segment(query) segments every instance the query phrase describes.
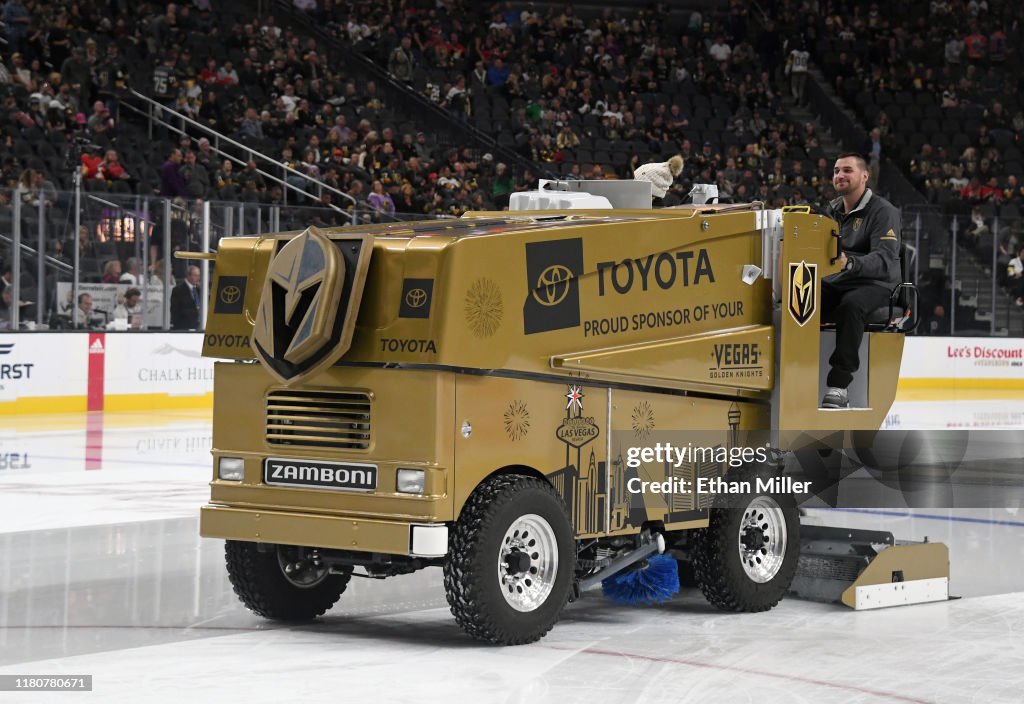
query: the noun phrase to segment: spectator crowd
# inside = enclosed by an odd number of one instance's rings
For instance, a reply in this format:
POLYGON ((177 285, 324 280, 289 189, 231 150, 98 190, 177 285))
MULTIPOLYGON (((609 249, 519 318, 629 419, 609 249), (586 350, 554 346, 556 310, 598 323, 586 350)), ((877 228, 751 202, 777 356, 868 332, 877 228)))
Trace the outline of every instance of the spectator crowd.
MULTIPOLYGON (((636 165, 680 153, 688 160, 684 180, 716 182, 725 197, 786 203, 823 200, 831 196, 829 167, 813 125, 795 124, 788 117, 778 83, 785 60, 775 36, 750 19, 745 3, 735 2, 725 14, 679 13, 663 5, 631 12, 607 9, 583 18, 571 6, 538 8, 453 0, 436 3, 298 3, 339 40, 374 59, 396 79, 436 101, 456 119, 485 131, 538 167, 525 169, 479 148, 445 147, 417 127, 415 116, 396 113, 376 81, 347 75, 321 40, 278 25, 273 16, 237 21, 205 4, 128 4, 93 0, 70 4, 8 0, 4 8, 8 45, 0 78, 8 87, 0 134, 7 145, 4 174, 10 182, 32 167, 61 189, 71 187, 63 165, 70 135, 97 147, 80 158, 87 189, 274 204, 295 201, 288 184, 309 191, 305 175, 324 185, 307 205, 338 206, 348 202, 333 191, 350 194, 378 214, 458 215, 470 208, 503 208, 511 191, 531 187, 541 172, 579 178, 630 177, 636 165), (131 87, 281 163, 278 171, 217 156, 197 135, 157 142, 159 162, 153 162, 153 146, 118 103, 131 87)), ((668 202, 686 197, 680 183, 668 202)))
MULTIPOLYGON (((451 112, 454 118, 468 122, 547 170, 572 178, 630 178, 637 165, 681 153, 687 161, 684 182, 717 182, 724 197, 740 200, 759 199, 776 204, 819 202, 832 198, 831 171, 814 126, 792 121, 778 83, 786 63, 779 37, 750 18, 745 2, 732 2, 724 14, 673 11, 666 4, 630 13, 609 7, 582 18, 571 5, 538 8, 510 3, 483 5, 458 0, 420 7, 357 2, 310 10, 319 25, 328 27, 336 38, 371 57, 394 76, 451 112)), ((687 188, 680 182, 665 202, 683 202, 687 188)))
MULTIPOLYGON (((928 201, 959 221, 959 241, 986 267, 991 267, 994 245, 997 263, 993 275, 1020 307, 1024 302, 1013 264, 1024 241, 1021 210, 1024 205, 1024 164, 1021 141, 1024 134, 1024 73, 1020 72, 1023 25, 1019 5, 1001 0, 932 0, 928 3, 823 5, 820 12, 805 15, 805 34, 814 40, 816 59, 839 93, 871 130, 870 145, 876 159, 887 158, 900 168, 928 201), (997 217, 1000 237, 992 244, 997 217)), ((783 1, 782 16, 798 14, 800 3, 783 1)))
MULTIPOLYGON (((891 6, 812 0, 731 1, 721 11, 682 10, 670 3, 626 8, 454 0, 294 1, 296 17, 237 15, 204 0, 191 3, 5 0, 2 15, 5 44, 0 65, 0 186, 17 189, 27 204, 52 203, 79 169, 86 190, 173 197, 187 213, 201 200, 317 206, 320 224, 344 223, 353 206, 367 219, 459 215, 469 209, 501 209, 514 191, 533 187, 539 174, 576 178, 630 178, 638 165, 682 154, 685 172, 665 198, 665 204, 684 202, 690 183, 716 183, 725 199, 823 204, 833 197, 830 160, 815 123, 794 120, 792 106, 805 102, 809 63, 819 66, 872 132, 864 148, 875 172, 884 160, 900 165, 932 202, 970 214, 990 226, 993 215, 1019 216, 1022 113, 1019 70, 1020 18, 1013 4, 999 0, 932 0, 924 13, 915 3, 891 6), (158 125, 152 139, 143 120, 124 107, 131 88, 244 145, 227 159, 195 128, 183 135, 158 125), (455 139, 425 130, 408 103, 394 100, 396 90, 416 92, 448 113, 455 139), (341 49, 356 51, 378 64, 377 74, 357 71, 342 60, 341 49), (275 168, 252 159, 245 149, 274 159, 275 168), (481 148, 480 133, 495 138, 498 148, 481 148)), ((1003 248, 1005 272, 1020 240, 1010 227, 1003 248)))

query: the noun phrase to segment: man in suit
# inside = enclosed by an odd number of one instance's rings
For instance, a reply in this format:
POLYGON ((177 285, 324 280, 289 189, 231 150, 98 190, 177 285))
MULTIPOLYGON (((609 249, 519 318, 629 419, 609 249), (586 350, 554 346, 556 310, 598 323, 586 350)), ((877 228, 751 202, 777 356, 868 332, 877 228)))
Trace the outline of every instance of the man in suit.
POLYGON ((192 265, 188 267, 187 276, 173 289, 171 297, 171 327, 175 330, 195 330, 200 328, 200 269, 196 266, 192 265))

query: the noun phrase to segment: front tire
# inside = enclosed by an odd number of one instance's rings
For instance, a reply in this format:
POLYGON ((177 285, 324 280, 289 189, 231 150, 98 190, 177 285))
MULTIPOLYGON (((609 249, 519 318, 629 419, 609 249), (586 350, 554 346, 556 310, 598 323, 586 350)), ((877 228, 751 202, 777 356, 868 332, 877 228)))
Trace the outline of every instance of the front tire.
MULTIPOLYGON (((771 609, 783 598, 795 575, 799 557, 799 518, 795 500, 790 493, 753 493, 718 496, 715 508, 710 509, 709 528, 699 530, 695 541, 694 566, 698 582, 707 600, 719 609, 737 612, 759 612, 771 609)), ((754 487, 754 477, 749 477, 750 485, 754 487)))
POLYGON ((502 475, 486 480, 471 495, 450 535, 449 551, 444 564, 444 583, 449 606, 458 624, 472 637, 487 642, 505 645, 527 644, 538 640, 552 628, 569 598, 575 569, 575 543, 572 525, 563 502, 550 485, 541 479, 517 475, 502 475))
POLYGON ((331 574, 325 565, 319 565, 307 549, 285 545, 269 546, 262 552, 256 543, 228 540, 224 546, 228 576, 236 594, 245 606, 254 613, 268 619, 283 621, 306 621, 321 616, 335 604, 347 587, 351 577, 351 569, 340 574, 331 574))

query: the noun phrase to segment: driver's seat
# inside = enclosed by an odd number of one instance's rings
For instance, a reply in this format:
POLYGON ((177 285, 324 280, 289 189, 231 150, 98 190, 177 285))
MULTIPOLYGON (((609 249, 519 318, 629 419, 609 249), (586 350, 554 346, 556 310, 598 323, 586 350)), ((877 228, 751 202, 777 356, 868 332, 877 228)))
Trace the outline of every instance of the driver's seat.
POLYGON ((895 286, 891 292, 888 306, 883 306, 870 313, 866 326, 867 331, 880 331, 910 333, 916 328, 920 320, 918 308, 919 293, 916 285, 911 279, 917 253, 916 248, 901 242, 900 247, 900 268, 902 283, 895 286))

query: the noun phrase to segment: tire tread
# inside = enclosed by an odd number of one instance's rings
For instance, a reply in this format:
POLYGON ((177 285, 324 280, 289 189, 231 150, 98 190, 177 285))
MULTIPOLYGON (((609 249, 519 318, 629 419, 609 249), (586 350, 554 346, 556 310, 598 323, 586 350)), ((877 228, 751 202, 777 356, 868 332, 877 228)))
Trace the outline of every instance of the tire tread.
MULTIPOLYGON (((720 610, 735 612, 761 612, 770 610, 780 602, 793 579, 798 565, 799 543, 799 533, 787 532, 790 549, 796 544, 796 555, 784 562, 779 572, 768 584, 784 584, 786 588, 769 590, 766 585, 758 585, 753 589, 748 588, 750 583, 744 583, 727 569, 727 561, 733 558, 737 537, 730 522, 730 513, 741 510, 716 506, 709 509, 709 527, 696 530, 693 558, 694 570, 701 590, 708 602, 720 610), (774 590, 773 596, 765 596, 774 590)), ((791 509, 780 503, 784 512, 796 516, 795 502, 791 509)), ((752 480, 756 475, 751 473, 742 478, 752 480)))
POLYGON ((225 546, 225 557, 229 579, 238 598, 251 612, 268 619, 282 621, 307 621, 321 616, 335 604, 346 589, 351 578, 351 572, 331 575, 321 583, 308 589, 301 589, 288 583, 280 571, 276 551, 259 552, 256 543, 228 540, 225 546))
MULTIPOLYGON (((514 645, 532 643, 546 635, 558 620, 558 615, 568 599, 569 589, 562 595, 553 594, 548 598, 561 599, 554 619, 536 628, 516 632, 503 626, 479 598, 481 580, 494 578, 492 574, 478 572, 472 565, 484 535, 495 519, 495 513, 525 490, 536 489, 551 495, 561 508, 567 525, 572 525, 560 496, 548 482, 532 477, 512 474, 492 477, 481 484, 471 495, 449 535, 449 553, 444 565, 444 586, 449 607, 459 626, 473 638, 493 644, 514 645)), ((574 553, 568 556, 559 555, 559 561, 576 558, 574 553)), ((565 567, 574 573, 574 562, 565 567)))

